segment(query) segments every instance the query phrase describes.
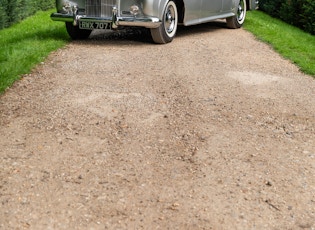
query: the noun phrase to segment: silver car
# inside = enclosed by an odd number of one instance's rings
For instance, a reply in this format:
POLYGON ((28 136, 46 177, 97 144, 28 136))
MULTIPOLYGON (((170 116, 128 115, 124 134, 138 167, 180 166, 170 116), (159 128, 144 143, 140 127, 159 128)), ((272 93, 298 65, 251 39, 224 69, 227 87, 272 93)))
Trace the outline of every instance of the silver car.
POLYGON ((93 29, 116 29, 130 27, 142 27, 150 29, 152 38, 155 43, 164 44, 172 41, 176 34, 178 25, 190 26, 207 22, 219 19, 226 19, 228 28, 240 28, 244 22, 247 8, 255 8, 258 1, 248 0, 56 0, 57 12, 51 15, 52 20, 65 22, 67 31, 72 39, 83 39, 88 38, 93 29))

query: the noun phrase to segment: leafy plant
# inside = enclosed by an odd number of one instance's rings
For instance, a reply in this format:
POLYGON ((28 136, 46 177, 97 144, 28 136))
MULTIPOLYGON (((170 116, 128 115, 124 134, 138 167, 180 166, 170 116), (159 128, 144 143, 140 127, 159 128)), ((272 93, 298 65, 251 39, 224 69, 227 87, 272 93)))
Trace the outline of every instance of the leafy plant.
POLYGON ((20 21, 31 15, 35 14, 37 11, 42 10, 47 10, 53 8, 55 5, 55 0, 0 0, 0 29, 2 29, 10 26, 15 23, 20 21))
POLYGON ((303 14, 301 14, 301 21, 303 25, 305 31, 309 31, 311 34, 315 34, 315 1, 313 0, 304 0, 304 2, 302 8, 303 14))
POLYGON ((315 0, 260 0, 259 3, 260 9, 265 12, 272 16, 280 19, 290 24, 298 27, 312 34, 315 34, 315 0))

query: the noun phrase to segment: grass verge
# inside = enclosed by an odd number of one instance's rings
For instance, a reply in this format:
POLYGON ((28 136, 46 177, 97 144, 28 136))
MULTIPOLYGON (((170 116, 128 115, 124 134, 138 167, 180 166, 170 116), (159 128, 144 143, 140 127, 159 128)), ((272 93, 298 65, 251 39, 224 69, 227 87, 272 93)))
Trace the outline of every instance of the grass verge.
POLYGON ((310 75, 315 76, 315 36, 309 34, 293 26, 289 25, 285 23, 280 20, 273 18, 266 14, 260 11, 248 11, 246 21, 244 25, 244 28, 252 33, 259 39, 269 44, 278 52, 284 57, 288 59, 297 65, 300 69, 303 72, 310 75))
POLYGON ((65 45, 70 40, 66 32, 64 24, 53 22, 50 18, 50 14, 56 10, 51 10, 49 11, 42 11, 7 29, 0 30, 0 94, 13 84, 21 75, 29 73, 32 69, 34 67, 45 59, 51 51, 55 50, 65 45))

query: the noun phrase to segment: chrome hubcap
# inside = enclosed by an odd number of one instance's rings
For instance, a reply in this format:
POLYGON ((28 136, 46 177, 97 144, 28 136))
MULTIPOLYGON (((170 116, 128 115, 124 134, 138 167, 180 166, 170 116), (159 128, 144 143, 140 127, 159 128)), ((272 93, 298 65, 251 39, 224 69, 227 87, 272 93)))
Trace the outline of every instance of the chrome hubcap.
POLYGON ((165 18, 165 28, 167 32, 167 33, 171 33, 174 29, 176 24, 175 11, 173 7, 171 6, 170 5, 166 11, 165 18))
POLYGON ((242 0, 241 0, 239 6, 238 5, 238 10, 237 17, 238 21, 242 21, 244 18, 245 14, 244 7, 245 9, 244 5, 244 1, 242 0))

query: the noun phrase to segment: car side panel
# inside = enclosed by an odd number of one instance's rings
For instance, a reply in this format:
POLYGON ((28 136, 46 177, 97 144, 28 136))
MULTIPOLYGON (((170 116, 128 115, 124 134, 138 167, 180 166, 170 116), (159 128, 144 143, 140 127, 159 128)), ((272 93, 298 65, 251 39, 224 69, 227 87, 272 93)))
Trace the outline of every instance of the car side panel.
POLYGON ((185 2, 184 0, 185 8, 185 13, 184 20, 183 24, 186 26, 198 24, 212 21, 217 19, 221 19, 233 16, 235 15, 235 9, 236 1, 240 1, 238 0, 197 0, 193 2, 188 0, 186 0, 185 2))
POLYGON ((189 0, 185 0, 187 1, 184 1, 185 9, 184 21, 184 25, 187 25, 198 24, 200 19, 201 12, 201 8, 202 0, 197 0, 193 1, 189 0))
POLYGON ((236 5, 236 0, 223 0, 222 11, 223 12, 231 12, 234 8, 236 5))
POLYGON ((207 17, 211 15, 215 15, 221 12, 222 8, 222 4, 224 0, 202 0, 201 10, 201 14, 200 17, 202 18, 207 17))

